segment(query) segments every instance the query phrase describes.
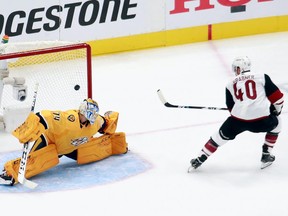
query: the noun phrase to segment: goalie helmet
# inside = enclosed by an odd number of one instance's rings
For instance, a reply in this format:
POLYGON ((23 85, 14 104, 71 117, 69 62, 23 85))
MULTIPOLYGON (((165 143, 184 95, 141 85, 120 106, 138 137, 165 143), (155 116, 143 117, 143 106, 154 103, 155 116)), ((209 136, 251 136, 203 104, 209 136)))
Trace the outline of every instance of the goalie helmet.
POLYGON ((86 99, 80 104, 79 111, 82 115, 84 115, 86 119, 91 123, 89 124, 94 124, 98 115, 99 109, 98 103, 90 98, 86 99))
POLYGON ((251 63, 250 59, 246 56, 243 56, 235 58, 232 64, 232 69, 236 76, 240 74, 243 74, 247 72, 250 72, 251 64, 251 63), (239 72, 238 70, 239 67, 239 72))

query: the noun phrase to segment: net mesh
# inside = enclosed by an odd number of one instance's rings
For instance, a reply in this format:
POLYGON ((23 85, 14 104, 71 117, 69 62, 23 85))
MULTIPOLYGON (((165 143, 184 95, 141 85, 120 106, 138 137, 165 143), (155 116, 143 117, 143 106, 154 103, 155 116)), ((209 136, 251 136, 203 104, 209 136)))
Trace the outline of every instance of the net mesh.
POLYGON ((90 97, 89 90, 93 87, 89 85, 89 76, 91 79, 91 67, 89 67, 87 59, 92 58, 87 53, 87 46, 79 47, 79 43, 52 41, 54 42, 42 42, 10 44, 4 44, 0 45, 0 52, 5 59, 0 59, 0 69, 8 65, 9 77, 24 77, 27 88, 27 98, 22 102, 16 100, 13 96, 13 87, 10 85, 5 85, 3 89, 1 104, 1 110, 7 106, 13 106, 17 107, 22 106, 30 106, 32 102, 33 90, 36 83, 39 83, 38 93, 36 102, 35 111, 39 111, 45 109, 53 110, 78 109, 79 105, 85 98, 90 97), (24 56, 23 54, 28 54, 28 56, 24 56))

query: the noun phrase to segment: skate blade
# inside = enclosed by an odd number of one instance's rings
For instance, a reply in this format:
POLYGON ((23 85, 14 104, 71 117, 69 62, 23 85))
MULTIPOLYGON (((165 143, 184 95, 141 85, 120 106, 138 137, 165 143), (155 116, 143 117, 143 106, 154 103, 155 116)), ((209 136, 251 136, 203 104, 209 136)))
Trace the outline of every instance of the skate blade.
POLYGON ((11 181, 9 180, 5 180, 0 178, 0 185, 11 185, 11 181))
POLYGON ((193 172, 194 170, 195 172, 195 168, 191 166, 190 166, 187 171, 189 173, 193 172))
POLYGON ((268 162, 266 163, 262 163, 261 165, 261 169, 264 169, 270 166, 270 164, 271 166, 273 162, 268 162))

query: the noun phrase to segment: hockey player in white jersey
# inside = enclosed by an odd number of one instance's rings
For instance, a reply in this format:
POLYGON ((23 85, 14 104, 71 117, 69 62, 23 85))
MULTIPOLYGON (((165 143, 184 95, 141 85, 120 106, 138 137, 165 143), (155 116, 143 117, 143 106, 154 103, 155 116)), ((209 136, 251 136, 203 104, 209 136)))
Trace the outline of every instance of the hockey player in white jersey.
POLYGON ((235 58, 232 64, 232 69, 236 76, 226 85, 226 103, 227 107, 230 112, 230 116, 226 119, 218 131, 214 133, 203 147, 198 156, 190 161, 191 166, 188 170, 188 172, 201 166, 218 148, 230 140, 232 140, 239 134, 245 131, 249 131, 253 133, 257 133, 261 132, 266 133, 264 143, 262 146, 261 169, 262 169, 272 164, 276 157, 272 154, 272 150, 275 144, 281 129, 281 121, 280 116, 284 101, 284 95, 267 74, 258 74, 250 71, 251 65, 251 61, 247 56, 235 58))

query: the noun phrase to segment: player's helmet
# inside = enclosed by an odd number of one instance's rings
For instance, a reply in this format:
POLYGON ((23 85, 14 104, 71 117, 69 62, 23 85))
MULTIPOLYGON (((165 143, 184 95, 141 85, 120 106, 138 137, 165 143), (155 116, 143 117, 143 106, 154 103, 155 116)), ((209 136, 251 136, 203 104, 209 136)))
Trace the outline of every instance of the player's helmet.
POLYGON ((86 99, 85 99, 80 105, 79 109, 80 113, 86 117, 86 119, 91 123, 89 124, 94 124, 98 115, 99 109, 98 103, 90 98, 86 99))
POLYGON ((238 75, 237 70, 237 68, 240 68, 240 74, 247 73, 245 72, 250 72, 251 64, 251 63, 250 59, 246 56, 243 56, 235 58, 232 64, 232 69, 236 76, 238 75))

